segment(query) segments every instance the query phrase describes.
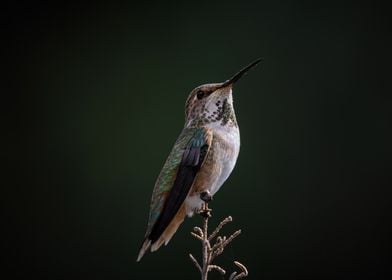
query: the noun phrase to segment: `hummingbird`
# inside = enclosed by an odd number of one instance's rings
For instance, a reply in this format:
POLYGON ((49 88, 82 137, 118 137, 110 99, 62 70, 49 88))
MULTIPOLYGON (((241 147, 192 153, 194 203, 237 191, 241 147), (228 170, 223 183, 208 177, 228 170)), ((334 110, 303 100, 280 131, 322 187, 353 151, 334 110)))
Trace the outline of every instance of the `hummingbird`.
POLYGON ((164 243, 166 246, 186 216, 190 217, 202 210, 204 203, 208 203, 230 175, 235 165, 240 150, 240 133, 233 105, 232 89, 234 84, 246 73, 262 60, 257 59, 224 82, 204 84, 193 89, 186 100, 185 109, 185 125, 174 145, 156 181, 152 195, 147 229, 137 259, 138 263, 147 250, 154 251, 160 248, 164 243))

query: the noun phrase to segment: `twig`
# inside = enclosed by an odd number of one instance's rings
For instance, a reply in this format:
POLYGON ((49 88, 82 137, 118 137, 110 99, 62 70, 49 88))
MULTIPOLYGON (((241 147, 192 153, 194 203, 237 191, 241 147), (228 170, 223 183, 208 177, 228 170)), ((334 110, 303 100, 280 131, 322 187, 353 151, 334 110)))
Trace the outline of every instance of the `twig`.
POLYGON ((199 235, 193 232, 190 233, 193 235, 193 236, 201 241, 203 241, 203 238, 199 235))
MULTIPOLYGON (((192 236, 201 241, 202 245, 202 265, 194 258, 192 254, 189 254, 189 257, 201 274, 201 280, 207 280, 208 276, 208 272, 213 270, 217 270, 220 274, 225 275, 226 271, 221 267, 212 263, 213 259, 223 253, 225 247, 237 237, 241 232, 241 230, 238 230, 228 237, 224 236, 217 236, 224 225, 233 221, 231 216, 226 217, 223 221, 222 220, 212 233, 208 236, 208 222, 211 215, 211 209, 208 208, 208 204, 205 203, 200 213, 203 217, 203 228, 194 227, 193 232, 191 232, 192 236), (210 243, 211 240, 215 238, 216 237, 214 245, 210 243)), ((241 269, 241 273, 233 272, 228 280, 238 280, 247 276, 248 272, 244 265, 234 260, 234 264, 241 269)))
POLYGON ((223 226, 230 222, 232 222, 232 218, 233 217, 229 216, 227 217, 222 221, 220 223, 216 228, 211 234, 208 239, 209 240, 213 239, 219 232, 223 226))
POLYGON ((209 271, 213 270, 214 269, 215 269, 223 275, 225 275, 226 271, 224 269, 217 265, 209 265, 208 268, 209 271))
POLYGON ((192 261, 198 269, 201 273, 202 271, 202 269, 200 265, 197 260, 196 260, 192 254, 189 254, 189 256, 192 261))
POLYGON ((245 266, 239 262, 235 261, 234 260, 234 264, 238 266, 242 271, 241 273, 237 275, 237 272, 233 272, 230 277, 229 280, 238 280, 240 279, 248 276, 248 272, 245 266))

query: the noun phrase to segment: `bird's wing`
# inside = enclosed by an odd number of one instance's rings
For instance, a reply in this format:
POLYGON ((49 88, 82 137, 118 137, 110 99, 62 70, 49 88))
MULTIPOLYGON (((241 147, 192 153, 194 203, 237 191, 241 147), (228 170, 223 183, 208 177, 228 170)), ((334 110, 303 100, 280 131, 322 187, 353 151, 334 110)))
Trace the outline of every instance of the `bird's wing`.
POLYGON ((152 197, 148 226, 146 236, 153 244, 164 231, 178 211, 185 199, 201 166, 209 151, 212 139, 212 132, 205 128, 185 128, 176 142, 159 176, 155 185, 152 197))

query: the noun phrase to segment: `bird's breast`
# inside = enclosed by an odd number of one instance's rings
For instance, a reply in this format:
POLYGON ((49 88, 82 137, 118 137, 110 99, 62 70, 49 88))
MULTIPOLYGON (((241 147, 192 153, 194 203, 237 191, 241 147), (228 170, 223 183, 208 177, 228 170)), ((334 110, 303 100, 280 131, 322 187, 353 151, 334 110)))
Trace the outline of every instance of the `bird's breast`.
POLYGON ((237 160, 239 152, 240 146, 240 138, 239 131, 237 127, 233 128, 229 130, 219 130, 214 131, 213 143, 212 143, 214 162, 218 166, 219 167, 215 169, 216 173, 216 179, 215 183, 210 186, 210 190, 211 194, 215 194, 227 179, 233 170, 237 160))
POLYGON ((211 145, 207 156, 195 179, 190 195, 186 198, 186 211, 188 216, 192 216, 195 210, 202 207, 203 202, 200 198, 200 192, 209 191, 211 195, 214 195, 220 188, 229 176, 234 168, 239 153, 240 145, 240 137, 238 127, 233 127, 229 130, 217 129, 213 129, 213 136, 211 145))

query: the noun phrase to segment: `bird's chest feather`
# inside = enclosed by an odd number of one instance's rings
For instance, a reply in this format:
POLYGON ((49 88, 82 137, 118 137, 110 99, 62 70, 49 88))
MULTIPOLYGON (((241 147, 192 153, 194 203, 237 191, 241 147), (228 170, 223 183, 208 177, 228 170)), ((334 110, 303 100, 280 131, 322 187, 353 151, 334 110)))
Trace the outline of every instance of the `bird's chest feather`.
POLYGON ((218 129, 214 131, 214 135, 212 147, 213 149, 212 155, 213 159, 212 160, 213 164, 217 166, 214 170, 216 172, 212 176, 216 177, 215 182, 210 186, 210 190, 211 194, 216 193, 229 176, 234 168, 236 161, 238 157, 240 146, 240 137, 238 127, 232 127, 228 129, 218 129))
POLYGON ((213 138, 209 152, 207 157, 195 180, 192 190, 186 200, 186 209, 189 216, 193 215, 194 210, 201 208, 203 202, 200 198, 200 193, 204 191, 209 191, 211 195, 214 195, 220 188, 229 176, 234 168, 239 153, 240 145, 240 137, 238 127, 232 127, 229 129, 214 129, 213 138))

